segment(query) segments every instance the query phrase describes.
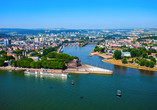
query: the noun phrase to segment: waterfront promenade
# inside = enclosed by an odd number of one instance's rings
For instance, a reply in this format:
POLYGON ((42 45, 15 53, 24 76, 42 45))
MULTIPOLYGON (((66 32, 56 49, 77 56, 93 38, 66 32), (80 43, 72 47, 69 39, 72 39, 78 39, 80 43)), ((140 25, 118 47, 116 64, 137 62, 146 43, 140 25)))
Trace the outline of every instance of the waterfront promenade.
POLYGON ((113 73, 113 71, 97 67, 95 67, 90 65, 84 64, 83 63, 80 65, 83 65, 76 68, 69 68, 64 70, 58 69, 46 69, 40 68, 42 69, 31 68, 27 68, 13 67, 9 66, 5 67, 0 67, 0 69, 5 70, 15 70, 19 71, 32 70, 47 70, 48 72, 61 73, 73 73, 84 74, 88 74, 92 73, 97 74, 108 74, 112 75, 113 73))
POLYGON ((67 69, 64 71, 62 72, 69 73, 75 73, 88 74, 92 73, 97 74, 108 74, 112 75, 113 73, 113 71, 101 68, 92 66, 91 65, 83 64, 84 63, 80 64, 83 65, 76 68, 71 68, 67 69))

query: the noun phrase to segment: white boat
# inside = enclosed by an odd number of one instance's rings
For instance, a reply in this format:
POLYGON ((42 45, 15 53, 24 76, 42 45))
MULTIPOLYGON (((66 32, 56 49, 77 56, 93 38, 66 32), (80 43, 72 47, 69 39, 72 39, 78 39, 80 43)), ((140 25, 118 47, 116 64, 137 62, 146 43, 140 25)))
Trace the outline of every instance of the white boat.
POLYGON ((117 92, 117 97, 121 97, 122 95, 121 96, 121 91, 119 89, 117 92))
POLYGON ((60 51, 62 54, 64 50, 62 49, 60 51))
POLYGON ((36 71, 33 70, 29 71, 31 70, 27 70, 26 72, 25 70, 25 73, 30 74, 43 75, 57 76, 66 77, 68 76, 68 73, 54 73, 45 71, 41 72, 43 71, 39 71, 35 70, 36 71))

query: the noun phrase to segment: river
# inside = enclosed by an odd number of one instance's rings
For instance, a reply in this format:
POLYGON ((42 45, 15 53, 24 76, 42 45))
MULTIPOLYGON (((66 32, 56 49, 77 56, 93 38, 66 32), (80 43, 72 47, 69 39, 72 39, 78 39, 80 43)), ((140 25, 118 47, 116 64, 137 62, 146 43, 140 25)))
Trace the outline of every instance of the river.
POLYGON ((102 62, 102 58, 98 56, 94 56, 90 57, 88 55, 95 46, 95 44, 90 44, 83 47, 68 46, 64 48, 64 53, 68 53, 69 55, 78 56, 83 64, 84 63, 108 69, 113 71, 113 75, 107 75, 87 74, 89 75, 81 74, 71 74, 71 77, 66 78, 45 76, 43 80, 42 78, 43 76, 30 75, 26 75, 23 71, 12 71, 12 72, 1 70, 0 73, 0 109, 4 109, 8 110, 13 109, 24 109, 28 110, 33 109, 48 109, 53 110, 51 109, 68 110, 85 110, 89 109, 92 110, 96 110, 127 109, 133 109, 137 110, 142 109, 142 110, 153 109, 155 110, 157 107, 157 73, 155 72, 144 71, 136 69, 129 68, 117 66, 108 63, 102 62), (122 97, 116 97, 117 90, 122 90, 122 97), (71 85, 72 80, 74 79, 75 85, 71 85))

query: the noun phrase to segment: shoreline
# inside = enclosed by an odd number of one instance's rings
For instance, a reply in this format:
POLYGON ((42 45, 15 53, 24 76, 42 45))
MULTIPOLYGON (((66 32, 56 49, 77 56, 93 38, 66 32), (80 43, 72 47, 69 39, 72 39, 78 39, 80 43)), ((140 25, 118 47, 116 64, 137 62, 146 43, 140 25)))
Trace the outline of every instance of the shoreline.
POLYGON ((92 57, 92 55, 96 55, 102 57, 102 58, 111 59, 112 57, 112 55, 108 55, 104 53, 102 54, 98 52, 93 52, 88 55, 92 57))
POLYGON ((113 73, 113 71, 97 67, 91 66, 92 65, 83 64, 82 62, 82 66, 81 66, 74 68, 69 68, 64 70, 58 69, 46 69, 42 68, 38 69, 34 68, 26 68, 12 67, 11 66, 7 67, 0 67, 0 70, 13 70, 18 71, 33 70, 46 70, 50 72, 59 73, 70 73, 85 74, 92 74, 90 73, 97 74, 112 75, 113 73))
POLYGON ((157 70, 157 68, 153 68, 142 66, 130 64, 124 64, 120 63, 122 64, 117 64, 118 61, 115 61, 112 59, 111 58, 109 62, 109 59, 104 59, 101 61, 112 64, 119 66, 127 67, 136 69, 148 71, 152 71, 156 72, 157 70), (112 60, 112 61, 111 62, 111 60, 112 60), (114 62, 113 63, 113 61, 114 61, 114 62))

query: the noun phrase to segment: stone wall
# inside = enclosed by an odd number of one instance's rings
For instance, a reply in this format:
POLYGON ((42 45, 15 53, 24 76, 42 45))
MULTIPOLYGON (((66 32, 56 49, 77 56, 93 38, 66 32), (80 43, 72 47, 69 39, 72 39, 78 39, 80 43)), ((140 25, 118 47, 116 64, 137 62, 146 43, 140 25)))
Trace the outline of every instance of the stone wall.
POLYGON ((68 67, 66 68, 75 68, 79 66, 81 66, 81 61, 76 59, 75 59, 72 61, 67 62, 64 64, 68 67))

